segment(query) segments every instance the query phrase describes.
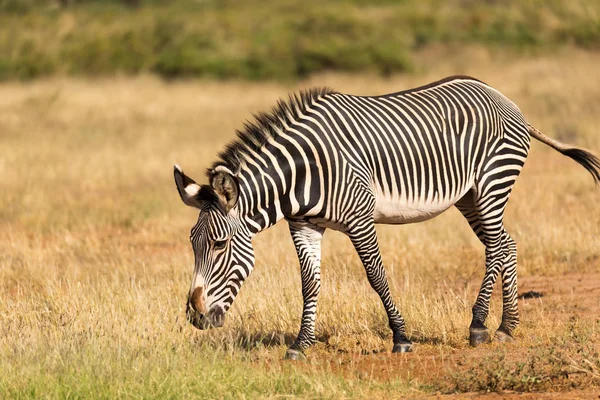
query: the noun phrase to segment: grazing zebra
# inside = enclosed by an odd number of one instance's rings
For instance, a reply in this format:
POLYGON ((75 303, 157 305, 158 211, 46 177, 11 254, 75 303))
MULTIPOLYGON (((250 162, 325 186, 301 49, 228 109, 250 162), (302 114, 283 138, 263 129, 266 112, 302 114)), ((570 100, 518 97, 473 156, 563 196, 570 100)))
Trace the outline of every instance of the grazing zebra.
POLYGON ((412 343, 405 334, 405 324, 392 299, 378 245, 375 223, 402 224, 427 220, 456 205, 486 249, 486 271, 475 303, 470 328, 470 344, 475 346, 491 339, 485 324, 494 283, 500 274, 502 280, 503 302, 502 322, 494 336, 501 341, 509 341, 518 323, 516 265, 517 246, 504 227, 503 214, 514 183, 524 164, 533 137, 578 162, 600 182, 600 160, 585 150, 550 139, 526 122, 518 107, 498 91, 478 80, 463 76, 454 76, 419 88, 380 96, 357 96, 341 94, 325 88, 306 91, 279 102, 271 112, 258 115, 254 123, 248 123, 207 172, 209 184, 199 186, 176 165, 174 173, 177 189, 185 204, 200 209, 198 221, 190 233, 195 257, 195 268, 187 302, 187 319, 198 329, 222 326, 225 314, 255 264, 251 238, 283 218, 287 220, 300 263, 303 300, 303 313, 298 337, 285 354, 287 358, 301 358, 304 350, 315 342, 314 329, 317 299, 320 289, 321 240, 326 227, 344 232, 351 240, 364 266, 369 282, 383 302, 393 334, 393 352, 411 351, 412 343))

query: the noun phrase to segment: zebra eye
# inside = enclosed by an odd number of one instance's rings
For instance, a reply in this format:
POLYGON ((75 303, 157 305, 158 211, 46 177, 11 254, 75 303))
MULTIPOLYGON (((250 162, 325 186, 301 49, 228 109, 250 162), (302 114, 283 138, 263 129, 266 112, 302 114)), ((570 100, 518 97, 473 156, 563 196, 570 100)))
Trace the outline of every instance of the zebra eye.
POLYGON ((216 242, 215 240, 213 245, 215 250, 220 250, 224 248, 225 248, 226 244, 227 244, 227 240, 217 240, 216 242))

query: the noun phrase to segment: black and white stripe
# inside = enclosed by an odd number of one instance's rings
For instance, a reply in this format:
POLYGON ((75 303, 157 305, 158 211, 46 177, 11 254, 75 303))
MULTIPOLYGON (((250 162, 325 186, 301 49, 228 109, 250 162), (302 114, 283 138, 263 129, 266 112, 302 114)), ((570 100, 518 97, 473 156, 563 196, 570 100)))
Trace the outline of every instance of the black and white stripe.
POLYGON ((517 106, 495 89, 473 78, 457 76, 411 90, 380 96, 351 96, 324 89, 306 91, 278 104, 270 113, 258 115, 256 123, 248 124, 208 172, 210 185, 199 186, 176 167, 175 176, 179 191, 186 204, 201 208, 199 220, 192 234, 197 267, 188 302, 192 322, 203 327, 196 319, 208 312, 208 325, 223 322, 210 317, 212 309, 220 309, 222 317, 253 267, 252 236, 286 218, 300 261, 304 306, 300 333, 287 355, 294 358, 313 343, 316 305, 320 287, 320 244, 324 229, 330 228, 345 232, 353 243, 365 267, 370 284, 381 297, 393 332, 394 351, 408 351, 412 346, 405 333, 405 326, 390 293, 378 246, 374 223, 402 224, 427 220, 454 206, 459 209, 486 248, 486 271, 473 311, 471 327, 471 344, 476 345, 490 338, 485 325, 493 286, 498 276, 503 277, 503 319, 496 335, 500 340, 510 340, 518 322, 516 274, 516 245, 503 226, 503 214, 514 183, 527 157, 532 136, 574 159, 600 181, 600 160, 587 151, 549 139, 527 123, 517 106), (195 300, 194 292, 201 285, 207 307, 195 300))

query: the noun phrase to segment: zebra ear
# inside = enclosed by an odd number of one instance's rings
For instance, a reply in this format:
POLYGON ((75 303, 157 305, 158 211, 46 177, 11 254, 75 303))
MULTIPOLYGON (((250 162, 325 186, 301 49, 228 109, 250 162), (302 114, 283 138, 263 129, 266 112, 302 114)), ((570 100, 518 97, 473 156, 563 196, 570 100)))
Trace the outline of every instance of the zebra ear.
POLYGON ((185 204, 192 207, 201 208, 202 204, 207 201, 206 194, 206 188, 198 184, 191 178, 185 175, 183 171, 176 163, 174 166, 174 177, 177 189, 182 200, 185 204))
POLYGON ((230 170, 223 166, 217 166, 210 172, 210 184, 216 193, 219 199, 219 203, 226 215, 237 203, 239 195, 239 184, 238 180, 230 170))

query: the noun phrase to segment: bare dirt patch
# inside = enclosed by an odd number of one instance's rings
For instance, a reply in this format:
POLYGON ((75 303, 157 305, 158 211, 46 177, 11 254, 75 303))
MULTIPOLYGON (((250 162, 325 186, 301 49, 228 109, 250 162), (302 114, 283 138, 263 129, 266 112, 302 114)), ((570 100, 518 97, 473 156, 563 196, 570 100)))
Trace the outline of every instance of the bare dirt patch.
POLYGON ((519 300, 522 321, 536 318, 542 306, 553 311, 550 317, 557 337, 564 333, 560 343, 553 337, 524 336, 525 329, 517 330, 515 343, 505 344, 496 342, 476 348, 453 348, 444 345, 416 344, 414 352, 409 354, 378 353, 369 355, 343 354, 331 360, 332 369, 350 378, 383 382, 388 382, 399 379, 439 390, 440 395, 433 398, 455 397, 502 399, 518 398, 525 399, 550 398, 580 399, 600 398, 600 379, 597 356, 600 347, 595 338, 600 321, 600 273, 578 273, 553 277, 531 276, 520 279, 520 293, 531 291, 542 293, 543 297, 519 300), (455 394, 471 388, 484 389, 487 385, 492 392, 464 393, 455 394), (586 334, 582 327, 590 328, 589 337, 578 337, 586 334), (544 390, 531 394, 523 394, 527 390, 544 390), (504 390, 507 386, 518 390, 504 390))

